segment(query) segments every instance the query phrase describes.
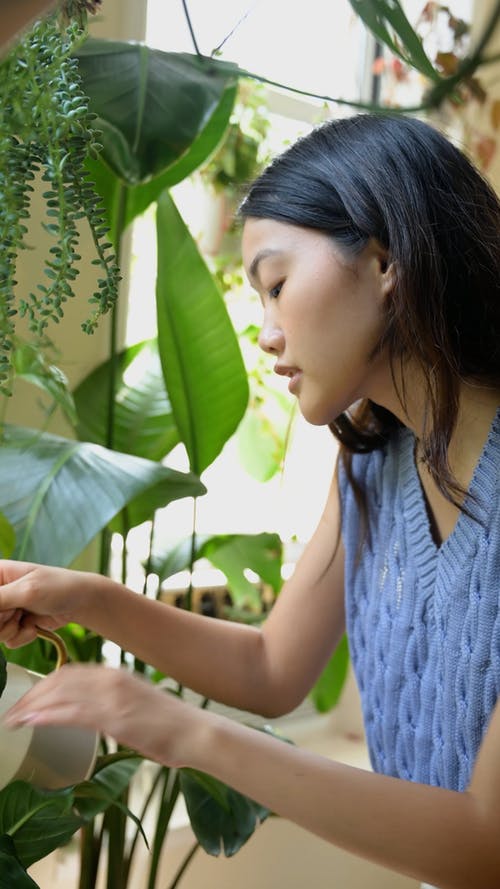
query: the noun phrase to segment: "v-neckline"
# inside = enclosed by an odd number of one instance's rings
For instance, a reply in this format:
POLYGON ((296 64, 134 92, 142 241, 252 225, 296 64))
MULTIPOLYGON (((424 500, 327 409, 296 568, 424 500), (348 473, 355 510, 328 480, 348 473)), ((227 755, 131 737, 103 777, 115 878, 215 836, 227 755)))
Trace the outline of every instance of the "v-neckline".
POLYGON ((408 543, 412 548, 421 567, 427 572, 431 566, 436 564, 439 558, 443 558, 449 553, 450 557, 461 559, 475 541, 479 530, 486 527, 486 521, 492 501, 498 469, 494 444, 496 443, 500 453, 500 406, 494 416, 481 452, 474 469, 464 502, 464 506, 471 514, 461 511, 451 532, 441 543, 437 543, 433 534, 425 494, 419 474, 415 456, 415 434, 409 429, 403 430, 401 470, 401 477, 404 513, 409 535, 408 543))

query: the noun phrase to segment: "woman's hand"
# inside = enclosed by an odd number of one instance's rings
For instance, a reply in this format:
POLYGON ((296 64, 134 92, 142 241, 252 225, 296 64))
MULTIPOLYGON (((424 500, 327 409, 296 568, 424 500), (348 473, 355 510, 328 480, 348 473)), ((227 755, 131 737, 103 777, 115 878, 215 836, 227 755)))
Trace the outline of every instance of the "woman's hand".
POLYGON ((71 621, 84 623, 83 616, 91 594, 99 578, 93 574, 31 563, 8 560, 0 560, 0 641, 14 649, 35 639, 37 624, 50 629, 55 629, 71 621))
POLYGON ((145 679, 122 670, 98 665, 68 664, 40 681, 9 710, 5 717, 7 727, 14 728, 24 725, 44 725, 79 726, 113 737, 116 741, 141 753, 146 757, 170 766, 186 764, 187 740, 197 735, 196 728, 205 714, 186 704, 174 695, 155 686, 145 679))

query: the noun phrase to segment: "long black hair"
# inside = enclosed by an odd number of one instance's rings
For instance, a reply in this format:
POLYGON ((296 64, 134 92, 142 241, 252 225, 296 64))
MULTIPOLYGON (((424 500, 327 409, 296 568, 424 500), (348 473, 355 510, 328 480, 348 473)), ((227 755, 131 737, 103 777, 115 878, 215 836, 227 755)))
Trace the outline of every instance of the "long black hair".
MULTIPOLYGON (((355 257, 373 237, 387 251, 388 263, 394 263, 395 282, 388 304, 387 324, 382 343, 388 347, 393 374, 398 363, 403 372, 399 398, 405 403, 404 363, 407 358, 416 359, 426 379, 427 411, 420 444, 423 457, 440 491, 459 506, 464 492, 449 469, 448 447, 457 419, 461 383, 466 380, 492 385, 500 384, 500 205, 495 192, 466 156, 432 126, 409 116, 363 114, 322 124, 274 159, 250 188, 238 211, 241 217, 268 218, 322 231, 332 237, 339 247, 355 257)), ((346 452, 370 451, 380 446, 401 423, 392 413, 368 400, 336 418, 330 427, 341 443, 345 461, 346 452)))

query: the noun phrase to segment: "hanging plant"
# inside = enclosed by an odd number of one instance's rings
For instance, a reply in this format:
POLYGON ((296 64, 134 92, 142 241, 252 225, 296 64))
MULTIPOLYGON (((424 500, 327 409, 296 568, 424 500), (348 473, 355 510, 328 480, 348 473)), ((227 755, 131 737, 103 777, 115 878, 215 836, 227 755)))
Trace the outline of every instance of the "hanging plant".
POLYGON ((95 249, 94 263, 100 272, 95 292, 91 296, 92 311, 82 326, 88 334, 94 331, 99 317, 112 307, 116 298, 119 273, 107 232, 101 200, 95 192, 84 165, 87 157, 97 157, 100 147, 94 125, 95 116, 89 112, 87 99, 82 90, 77 60, 72 54, 86 36, 86 12, 95 10, 97 4, 88 0, 66 0, 58 11, 37 22, 0 62, 0 238, 2 246, 0 257, 0 391, 9 395, 13 370, 11 359, 17 317, 27 317, 29 329, 41 348, 48 343, 46 330, 51 322, 59 322, 64 313, 64 304, 74 296, 73 284, 79 272, 80 221, 87 219, 95 249), (37 285, 35 293, 19 294, 16 288, 16 269, 20 252, 26 249, 27 221, 31 214, 32 183, 39 175, 42 181, 45 218, 42 224, 52 241, 44 261, 45 280, 37 285))

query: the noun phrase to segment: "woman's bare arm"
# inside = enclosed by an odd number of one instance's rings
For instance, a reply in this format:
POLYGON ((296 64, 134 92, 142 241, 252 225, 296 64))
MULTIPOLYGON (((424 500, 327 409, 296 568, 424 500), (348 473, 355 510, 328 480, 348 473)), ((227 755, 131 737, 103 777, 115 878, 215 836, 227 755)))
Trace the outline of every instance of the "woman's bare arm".
POLYGON ((344 628, 343 585, 343 552, 341 544, 332 558, 339 535, 339 511, 337 486, 334 480, 317 530, 298 563, 291 579, 286 582, 268 619, 262 629, 193 614, 141 596, 107 578, 98 575, 19 563, 0 562, 0 639, 18 647, 33 638, 36 620, 47 626, 73 621, 80 623, 121 646, 183 684, 212 699, 265 715, 274 716, 292 709, 303 699, 340 639, 344 628), (1 612, 9 617, 2 627, 1 612))

